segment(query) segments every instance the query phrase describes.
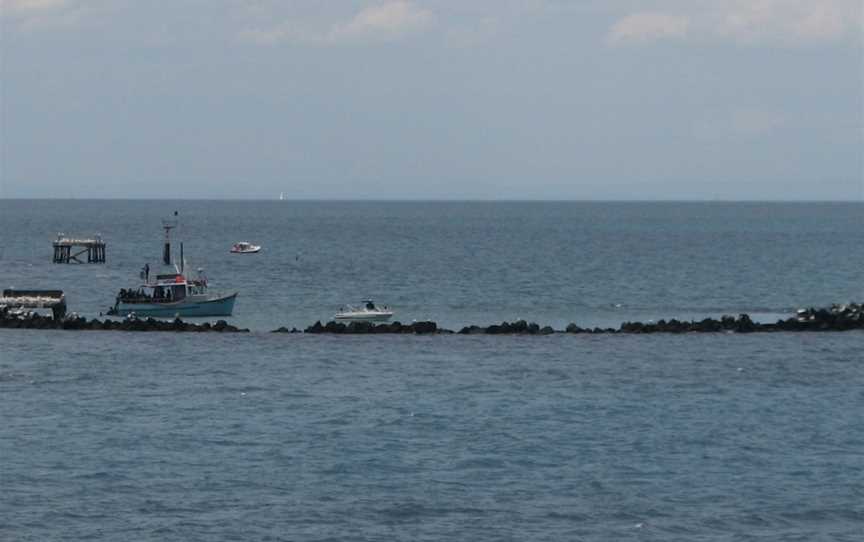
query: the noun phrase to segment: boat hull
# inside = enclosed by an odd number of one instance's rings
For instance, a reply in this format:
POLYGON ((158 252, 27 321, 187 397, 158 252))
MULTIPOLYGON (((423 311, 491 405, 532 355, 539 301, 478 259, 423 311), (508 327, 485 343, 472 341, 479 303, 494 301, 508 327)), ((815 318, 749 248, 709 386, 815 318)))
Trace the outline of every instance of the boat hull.
POLYGON ((119 302, 112 313, 118 316, 126 316, 133 313, 137 316, 142 317, 172 318, 176 316, 183 317, 207 317, 228 316, 232 315, 237 293, 228 296, 204 298, 187 298, 179 301, 167 303, 131 303, 119 302))
POLYGON ((344 322, 349 321, 360 322, 364 321, 369 322, 385 322, 391 319, 393 315, 392 313, 380 313, 378 314, 338 314, 334 316, 334 320, 344 322))

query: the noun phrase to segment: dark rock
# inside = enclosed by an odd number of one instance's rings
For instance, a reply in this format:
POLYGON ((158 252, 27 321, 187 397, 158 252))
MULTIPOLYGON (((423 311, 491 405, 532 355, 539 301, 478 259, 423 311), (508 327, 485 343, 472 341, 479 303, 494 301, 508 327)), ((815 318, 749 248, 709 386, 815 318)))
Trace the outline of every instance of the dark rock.
POLYGON ((625 322, 621 324, 620 329, 622 332, 629 333, 641 333, 644 331, 645 325, 640 322, 625 322))
POLYGON ((694 326, 694 330, 702 332, 717 332, 723 330, 722 324, 716 320, 709 318, 705 318, 694 326))
POLYGON ((171 322, 170 329, 173 331, 188 331, 188 326, 180 318, 176 318, 171 322))
POLYGON ((316 321, 313 325, 307 328, 306 328, 305 332, 308 333, 323 333, 324 329, 324 328, 320 321, 316 321))
POLYGON ((524 320, 519 320, 512 323, 510 326, 513 333, 526 333, 528 329, 528 323, 524 320))
POLYGON ((325 326, 325 331, 331 333, 340 333, 340 334, 345 332, 347 326, 343 323, 330 321, 325 326))
POLYGON ((423 321, 421 322, 416 322, 412 324, 413 329, 416 334, 429 334, 437 332, 437 323, 432 321, 423 321))
POLYGON ((741 314, 738 319, 736 323, 735 331, 742 333, 748 333, 756 331, 756 325, 747 314, 741 314))
POLYGON ((219 332, 224 332, 228 326, 228 323, 224 320, 218 320, 212 327, 213 330, 219 332))
POLYGON ((361 321, 359 322, 351 322, 345 327, 344 332, 351 334, 367 334, 372 332, 375 326, 369 322, 361 321))
POLYGON ((400 321, 396 321, 382 327, 387 327, 387 332, 392 333, 403 333, 403 326, 400 321))

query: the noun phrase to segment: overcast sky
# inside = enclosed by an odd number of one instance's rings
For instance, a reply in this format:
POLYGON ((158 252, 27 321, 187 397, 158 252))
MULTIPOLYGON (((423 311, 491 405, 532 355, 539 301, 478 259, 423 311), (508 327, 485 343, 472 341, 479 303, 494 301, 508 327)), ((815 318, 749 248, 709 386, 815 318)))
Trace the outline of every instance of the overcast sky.
POLYGON ((580 199, 864 199, 864 61, 862 0, 281 0, 0 0, 2 31, 0 197, 195 197, 290 198, 580 199))

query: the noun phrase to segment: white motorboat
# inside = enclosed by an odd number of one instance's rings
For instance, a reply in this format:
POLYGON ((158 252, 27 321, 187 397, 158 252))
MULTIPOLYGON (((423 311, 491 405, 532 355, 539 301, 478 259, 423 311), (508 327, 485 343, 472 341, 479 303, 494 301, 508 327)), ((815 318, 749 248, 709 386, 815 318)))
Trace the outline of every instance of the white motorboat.
POLYGON ((389 320, 394 314, 392 310, 386 306, 379 307, 375 305, 373 301, 370 299, 364 301, 361 306, 357 307, 349 305, 340 309, 334 316, 334 320, 341 321, 354 321, 383 322, 389 320))
POLYGON ((261 246, 255 245, 248 242, 239 242, 234 244, 231 248, 230 252, 233 253, 247 254, 256 253, 261 250, 261 246))

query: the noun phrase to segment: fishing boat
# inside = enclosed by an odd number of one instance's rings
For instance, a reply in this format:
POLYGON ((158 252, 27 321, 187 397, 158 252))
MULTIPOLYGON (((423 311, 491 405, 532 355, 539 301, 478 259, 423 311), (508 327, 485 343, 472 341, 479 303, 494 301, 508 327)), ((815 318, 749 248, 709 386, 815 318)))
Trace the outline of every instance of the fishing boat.
POLYGON ((122 289, 116 298, 114 306, 109 309, 108 314, 115 316, 127 316, 133 314, 140 317, 204 317, 231 316, 237 295, 237 292, 227 295, 209 293, 207 278, 199 267, 196 278, 191 278, 175 266, 175 273, 157 274, 154 281, 147 280, 136 289, 122 289))
POLYGON ((358 321, 381 322, 387 321, 393 316, 394 312, 387 306, 380 307, 376 306, 372 300, 368 299, 363 301, 362 305, 358 307, 349 305, 340 309, 334 316, 334 320, 341 321, 358 321))
POLYGON ((261 250, 261 246, 255 245, 248 242, 239 242, 231 246, 230 253, 250 254, 259 252, 261 250))

